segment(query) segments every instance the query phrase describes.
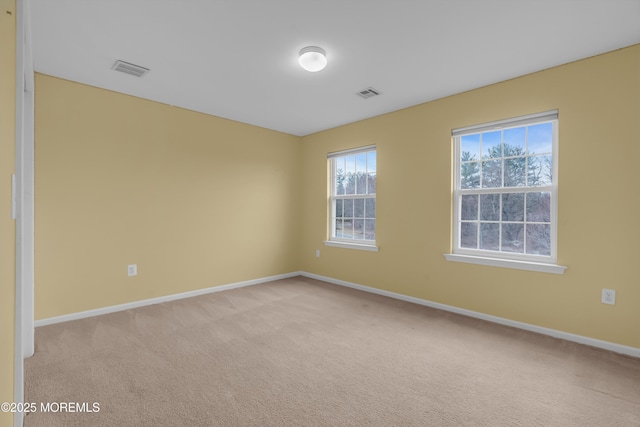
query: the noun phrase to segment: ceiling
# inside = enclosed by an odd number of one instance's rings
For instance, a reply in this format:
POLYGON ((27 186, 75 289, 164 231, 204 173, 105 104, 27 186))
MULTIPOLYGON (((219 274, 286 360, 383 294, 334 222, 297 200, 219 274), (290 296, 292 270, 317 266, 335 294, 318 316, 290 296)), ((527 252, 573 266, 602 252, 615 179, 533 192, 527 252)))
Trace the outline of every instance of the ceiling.
POLYGON ((29 0, 34 68, 37 72, 299 136, 312 133, 635 44, 640 43, 640 0, 220 0, 29 0), (297 63, 299 49, 311 45, 320 46, 327 51, 328 67, 317 73, 304 72, 297 63), (149 68, 151 72, 139 78, 111 70, 117 59, 149 68), (355 94, 369 86, 383 93, 365 100, 355 94))

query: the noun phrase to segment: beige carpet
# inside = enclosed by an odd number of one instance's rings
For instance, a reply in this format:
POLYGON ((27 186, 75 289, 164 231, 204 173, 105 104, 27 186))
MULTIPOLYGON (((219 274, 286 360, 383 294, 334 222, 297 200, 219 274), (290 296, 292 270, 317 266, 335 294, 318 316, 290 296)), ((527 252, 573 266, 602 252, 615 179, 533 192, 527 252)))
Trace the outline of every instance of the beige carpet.
POLYGON ((36 328, 36 354, 26 361, 26 402, 62 402, 99 403, 99 412, 35 412, 25 416, 25 426, 578 426, 640 426, 640 360, 580 345, 304 278, 299 277, 86 319, 36 328))

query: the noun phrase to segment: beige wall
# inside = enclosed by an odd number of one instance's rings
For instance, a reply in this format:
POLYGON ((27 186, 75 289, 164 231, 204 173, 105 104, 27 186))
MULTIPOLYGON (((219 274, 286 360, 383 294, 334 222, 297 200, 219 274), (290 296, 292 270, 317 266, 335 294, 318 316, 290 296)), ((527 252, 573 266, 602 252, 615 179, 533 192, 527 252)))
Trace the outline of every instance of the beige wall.
MULTIPOLYGON (((0 296, 0 402, 12 402, 14 389, 15 307, 15 223, 11 216, 11 177, 15 170, 15 138, 16 48, 16 9, 14 0, 0 0, 0 296)), ((9 414, 0 411, 0 426, 9 426, 13 424, 13 417, 9 414)))
POLYGON ((628 48, 319 133, 303 138, 304 189, 301 270, 514 320, 634 347, 640 347, 640 282, 636 266, 640 253, 640 210, 638 160, 640 156, 640 45, 628 48), (558 108, 559 112, 559 209, 558 262, 569 269, 561 275, 448 262, 443 256, 451 247, 452 187, 451 129, 558 108), (327 234, 327 152, 376 143, 378 152, 377 239, 381 252, 375 253, 322 246, 327 234), (616 306, 600 304, 601 290, 604 286, 617 290, 616 306), (315 249, 321 249, 321 258, 315 258, 315 249))
POLYGON ((35 116, 35 231, 35 318, 39 319, 241 281, 292 272, 298 269, 298 238, 300 193, 300 138, 59 79, 37 73, 35 116), (127 277, 127 264, 138 264, 138 277, 127 277))
POLYGON ((634 166, 640 154, 637 123, 640 116, 640 45, 308 136, 299 138, 41 75, 36 76, 36 320, 48 317, 233 282, 301 270, 523 322, 640 348, 640 286, 634 269, 640 238, 640 200, 636 196, 640 179, 634 166), (569 267, 564 276, 448 262, 442 257, 451 247, 451 129, 556 108, 559 112, 559 263, 569 267), (378 253, 326 247, 321 242, 327 238, 327 152, 372 144, 378 146, 378 253), (618 290, 616 306, 600 304, 600 290, 606 286, 618 290), (138 263, 139 277, 126 277, 126 265, 138 263))

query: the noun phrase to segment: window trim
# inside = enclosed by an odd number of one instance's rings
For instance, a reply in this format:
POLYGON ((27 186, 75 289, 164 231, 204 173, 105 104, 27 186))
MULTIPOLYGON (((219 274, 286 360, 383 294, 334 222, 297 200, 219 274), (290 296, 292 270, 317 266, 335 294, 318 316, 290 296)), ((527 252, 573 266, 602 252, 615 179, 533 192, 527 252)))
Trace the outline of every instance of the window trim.
POLYGON ((563 274, 567 267, 552 263, 545 263, 529 261, 501 258, 497 258, 459 254, 444 254, 447 261, 466 263, 481 265, 507 268, 533 271, 557 274, 563 274))
POLYGON ((549 272, 562 274, 567 267, 557 265, 558 184, 558 109, 544 112, 481 124, 452 130, 452 143, 454 147, 454 166, 452 254, 445 254, 446 259, 450 261, 464 262, 510 268, 549 272), (535 187, 503 187, 471 190, 460 188, 460 140, 462 136, 490 131, 523 126, 552 121, 552 171, 553 181, 551 185, 535 187), (549 192, 551 196, 551 219, 550 223, 551 245, 551 251, 550 256, 530 254, 524 254, 476 249, 463 248, 459 246, 460 232, 460 205, 463 194, 480 194, 485 193, 510 193, 549 192))
MULTIPOLYGON (((330 175, 329 196, 329 238, 323 243, 327 246, 329 246, 377 252, 379 249, 375 240, 367 240, 339 238, 335 237, 335 202, 337 199, 335 184, 335 178, 336 172, 334 159, 340 157, 373 151, 376 151, 376 160, 377 158, 377 152, 376 145, 370 145, 328 153, 327 158, 330 162, 329 175, 330 175)), ((351 199, 356 198, 373 199, 377 201, 377 189, 375 194, 354 194, 353 197, 339 197, 342 199, 351 199)), ((376 239, 377 237, 377 217, 376 219, 376 239)), ((377 176, 377 165, 376 167, 376 178, 377 176)))
POLYGON ((365 251, 378 252, 380 248, 374 244, 358 244, 351 241, 332 240, 328 240, 323 242, 325 246, 337 247, 342 248, 361 250, 365 251))

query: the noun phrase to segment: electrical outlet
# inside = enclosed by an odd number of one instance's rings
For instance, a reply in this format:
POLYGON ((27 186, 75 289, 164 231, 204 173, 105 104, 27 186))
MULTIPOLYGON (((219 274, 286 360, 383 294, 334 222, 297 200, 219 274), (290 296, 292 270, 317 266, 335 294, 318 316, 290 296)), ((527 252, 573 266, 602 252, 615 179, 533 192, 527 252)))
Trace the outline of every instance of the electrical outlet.
POLYGON ((316 251, 316 257, 320 257, 320 251, 318 248, 316 251))
POLYGON ((605 304, 615 305, 616 294, 616 290, 606 289, 602 289, 602 303, 605 304))
POLYGON ((127 267, 128 272, 128 276, 136 276, 137 274, 137 264, 131 264, 133 265, 128 265, 128 269, 127 267))

